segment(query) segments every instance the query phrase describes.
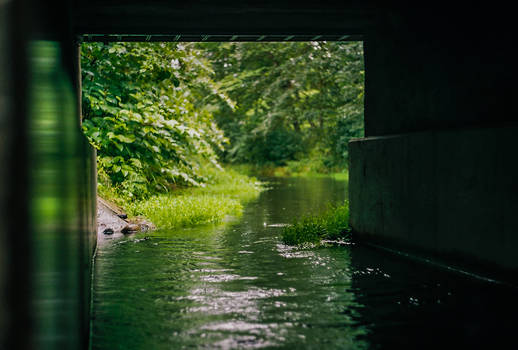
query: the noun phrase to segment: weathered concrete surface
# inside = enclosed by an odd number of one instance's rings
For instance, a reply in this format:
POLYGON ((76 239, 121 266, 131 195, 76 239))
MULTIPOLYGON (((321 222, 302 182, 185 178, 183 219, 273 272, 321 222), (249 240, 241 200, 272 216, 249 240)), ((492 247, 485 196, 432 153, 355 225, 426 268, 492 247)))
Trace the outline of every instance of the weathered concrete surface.
POLYGON ((407 6, 379 9, 376 24, 368 28, 364 45, 365 55, 365 136, 380 136, 432 130, 461 129, 469 127, 489 127, 517 122, 518 106, 515 102, 517 69, 511 44, 515 40, 509 26, 514 21, 505 6, 497 6, 498 2, 491 5, 472 3, 467 7, 451 4, 446 8, 436 5, 423 3, 407 6), (418 10, 412 6, 423 7, 418 10))
POLYGON ((108 202, 99 197, 97 199, 97 231, 98 235, 103 235, 103 232, 107 229, 111 229, 115 233, 120 233, 124 227, 128 226, 128 222, 117 216, 123 213, 119 208, 108 202))
POLYGON ((350 142, 350 187, 351 225, 359 237, 366 237, 417 248, 432 254, 458 258, 473 262, 484 262, 506 269, 518 270, 518 227, 516 219, 518 211, 518 168, 516 159, 518 127, 494 128, 425 132, 360 139, 350 142))
POLYGON ((26 107, 24 103, 27 96, 26 82, 27 70, 24 41, 27 35, 28 20, 20 15, 26 4, 23 0, 0 0, 0 349, 26 349, 31 346, 30 337, 19 335, 21 329, 30 334, 32 324, 29 320, 31 307, 28 299, 32 288, 28 272, 31 266, 31 258, 30 239, 28 234, 29 222, 27 218, 29 210, 28 195, 28 179, 29 167, 27 163, 27 150, 26 107))
POLYGON ((106 241, 114 238, 118 238, 125 234, 137 232, 144 232, 156 229, 156 226, 147 219, 139 217, 127 218, 126 213, 116 205, 100 197, 97 197, 97 238, 99 243, 101 244, 106 241), (109 228, 112 232, 108 234, 103 233, 109 228), (126 217, 124 220, 121 216, 126 217))
MULTIPOLYGON (((0 69, 3 73, 0 76, 0 164, 8 164, 9 156, 9 150, 12 145, 12 141, 9 137, 9 129, 11 122, 12 107, 10 86, 12 81, 10 58, 9 54, 0 55, 0 69)), ((0 301, 7 300, 9 280, 8 270, 9 260, 8 238, 10 233, 8 227, 10 226, 6 208, 9 201, 8 192, 9 185, 8 166, 1 166, 0 169, 0 301)), ((9 23, 10 10, 6 2, 0 2, 0 52, 10 53, 9 23)), ((0 349, 7 345, 7 335, 11 326, 9 318, 9 312, 7 303, 3 302, 0 308, 0 341, 0 349)))
POLYGON ((318 34, 357 34, 369 22, 369 7, 365 2, 345 1, 320 2, 295 0, 264 0, 260 1, 250 0, 235 1, 231 0, 208 1, 204 0, 193 0, 183 3, 167 0, 143 1, 145 0, 119 1, 96 1, 78 0, 76 4, 74 14, 75 30, 77 34, 111 33, 120 35, 140 33, 153 34, 168 34, 173 37, 177 34, 207 34, 218 37, 222 34, 242 35, 269 34, 308 34, 310 38, 318 34))
POLYGON ((419 3, 421 9, 394 3, 377 9, 375 24, 366 29, 365 52, 366 77, 365 90, 365 139, 350 142, 350 197, 351 223, 357 238, 375 240, 406 249, 421 250, 426 256, 447 257, 484 267, 518 269, 518 226, 512 220, 518 208, 517 197, 518 189, 514 179, 518 178, 516 156, 518 148, 516 89, 517 66, 514 62, 511 14, 505 6, 471 3, 469 7, 451 4, 445 7, 438 3, 419 3))

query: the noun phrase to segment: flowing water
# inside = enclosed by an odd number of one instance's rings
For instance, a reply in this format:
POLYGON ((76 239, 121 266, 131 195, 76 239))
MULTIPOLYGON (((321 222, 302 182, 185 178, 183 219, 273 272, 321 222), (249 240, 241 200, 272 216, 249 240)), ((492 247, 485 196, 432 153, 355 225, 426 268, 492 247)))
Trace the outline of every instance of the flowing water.
POLYGON ((342 202, 346 197, 346 183, 329 178, 271 179, 270 189, 246 207, 243 216, 221 225, 161 231, 99 241, 95 269, 92 349, 231 349, 268 348, 300 349, 424 348, 448 345, 477 347, 496 344, 512 335, 518 309, 514 290, 458 276, 357 245, 327 247, 309 250, 290 248, 280 243, 282 227, 304 214, 320 212, 330 202, 342 202))

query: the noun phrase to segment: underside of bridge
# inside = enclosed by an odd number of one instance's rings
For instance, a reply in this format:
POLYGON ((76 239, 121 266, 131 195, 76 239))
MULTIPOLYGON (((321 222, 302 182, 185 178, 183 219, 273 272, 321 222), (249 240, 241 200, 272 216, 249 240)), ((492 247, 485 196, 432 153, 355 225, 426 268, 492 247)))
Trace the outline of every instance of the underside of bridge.
MULTIPOLYGON (((82 41, 206 41, 364 40, 366 69, 365 138, 350 142, 350 193, 351 223, 356 238, 396 248, 415 251, 422 255, 498 273, 518 272, 518 227, 513 217, 518 210, 518 171, 516 156, 518 135, 514 52, 511 11, 498 2, 457 6, 435 2, 408 7, 396 2, 389 5, 382 1, 213 1, 109 1, 105 0, 47 1, 12 0, 0 2, 0 205, 0 295, 3 301, 0 316, 0 347, 21 349, 43 344, 42 348, 52 348, 62 343, 74 348, 87 347, 90 262, 95 246, 92 203, 95 190, 93 175, 94 157, 81 141, 56 148, 57 155, 71 160, 52 169, 61 176, 55 186, 65 183, 78 194, 72 199, 81 214, 69 217, 53 240, 68 243, 59 247, 68 251, 67 261, 49 262, 50 257, 40 254, 34 226, 26 219, 32 212, 31 174, 36 171, 27 143, 32 139, 30 116, 34 107, 26 101, 33 92, 27 70, 34 67, 42 50, 53 57, 52 74, 45 79, 48 88, 61 96, 67 95, 72 107, 58 104, 53 107, 64 122, 52 137, 65 140, 70 133, 78 133, 78 106, 77 44, 82 41), (43 289, 53 280, 68 282, 60 287, 60 295, 70 302, 53 318, 55 328, 64 327, 59 339, 38 338, 38 319, 34 319, 31 296, 35 289, 43 289), (15 330, 29 327, 29 337, 17 337, 15 330), (80 170, 75 173, 64 171, 73 164, 80 170), (63 147, 74 152, 64 154, 63 147)), ((52 294, 40 296, 52 300, 52 294)))

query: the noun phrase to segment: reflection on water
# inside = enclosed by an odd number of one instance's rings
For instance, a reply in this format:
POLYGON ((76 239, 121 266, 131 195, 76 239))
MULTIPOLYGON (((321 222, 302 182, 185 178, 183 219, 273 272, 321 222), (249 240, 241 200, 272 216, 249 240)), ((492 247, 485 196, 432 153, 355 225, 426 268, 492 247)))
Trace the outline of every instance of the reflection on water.
POLYGON ((476 347, 494 345, 512 336, 510 319, 518 322, 518 306, 512 291, 465 279, 355 245, 304 250, 284 246, 279 239, 282 226, 304 213, 313 213, 323 209, 328 201, 343 201, 346 195, 345 183, 326 178, 314 179, 276 179, 271 188, 247 207, 242 217, 224 227, 214 226, 141 234, 109 241, 100 246, 95 267, 93 349, 173 349, 190 348, 225 349, 274 348, 297 349, 427 348, 439 346, 447 348, 451 345, 476 347))
POLYGON ((331 248, 312 251, 298 251, 280 244, 279 237, 283 225, 303 213, 319 211, 324 208, 328 200, 343 201, 346 195, 344 183, 328 179, 276 180, 271 190, 262 194, 259 200, 249 205, 239 220, 224 227, 208 227, 160 232, 128 238, 102 245, 97 255, 94 305, 95 313, 93 343, 95 349, 247 348, 308 346, 334 348, 361 347, 362 342, 355 338, 364 333, 364 328, 356 326, 352 317, 357 307, 351 288, 350 258, 348 251, 331 248), (147 240, 136 240, 145 236, 147 240))

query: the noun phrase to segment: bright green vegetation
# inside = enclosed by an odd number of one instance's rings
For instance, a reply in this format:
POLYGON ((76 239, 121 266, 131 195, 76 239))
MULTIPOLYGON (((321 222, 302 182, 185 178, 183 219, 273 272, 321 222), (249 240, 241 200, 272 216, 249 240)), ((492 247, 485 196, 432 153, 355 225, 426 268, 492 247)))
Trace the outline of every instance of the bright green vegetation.
POLYGON ((293 169, 291 173, 311 172, 316 173, 340 172, 347 168, 348 142, 352 137, 363 137, 363 112, 364 78, 363 47, 361 42, 301 42, 297 43, 205 43, 197 45, 207 53, 215 72, 215 79, 221 88, 236 105, 221 105, 214 113, 215 120, 231 142, 224 146, 222 156, 225 162, 240 163, 251 163, 256 165, 276 167, 300 167, 309 169, 293 169))
POLYGON ((173 194, 161 194, 142 201, 136 201, 126 207, 130 215, 143 216, 150 219, 158 228, 167 229, 179 227, 222 222, 228 215, 236 216, 241 214, 244 203, 257 197, 262 189, 262 185, 254 179, 240 174, 232 170, 221 170, 213 169, 207 177, 212 182, 205 186, 185 188, 177 191, 173 194))
POLYGON ((125 198, 143 199, 159 193, 166 193, 179 187, 200 185, 207 182, 202 170, 209 164, 217 165, 220 159, 227 163, 245 163, 269 167, 286 167, 288 174, 342 172, 347 166, 347 144, 350 138, 363 136, 363 48, 360 42, 342 43, 330 42, 294 43, 90 43, 82 45, 83 112, 83 130, 97 150, 99 175, 103 183, 125 198))
POLYGON ((281 177, 331 177, 340 181, 348 181, 349 175, 347 169, 340 172, 329 172, 329 168, 325 171, 318 171, 311 167, 311 161, 307 160, 302 160, 300 161, 290 161, 284 166, 276 166, 272 164, 266 164, 262 165, 256 164, 234 164, 230 166, 232 169, 236 169, 238 172, 252 176, 281 177))
POLYGON ((159 229, 167 229, 186 226, 192 226, 200 224, 217 223, 221 222, 227 215, 241 215, 242 206, 239 201, 223 195, 182 194, 173 196, 169 195, 158 195, 142 202, 139 202, 129 207, 131 213, 143 215, 151 220, 159 229))
POLYGON ((298 245, 306 243, 318 243, 324 240, 348 239, 350 234, 348 219, 349 221, 349 207, 347 201, 343 204, 335 207, 331 207, 321 215, 311 216, 306 216, 293 224, 284 228, 282 235, 282 239, 285 244, 292 245, 298 245))
POLYGON ((203 223, 219 222, 227 215, 239 214, 243 202, 255 197, 260 190, 253 180, 232 171, 224 171, 220 164, 244 164, 255 170, 248 174, 294 176, 338 173, 340 177, 347 177, 347 145, 350 138, 363 136, 363 50, 362 43, 306 42, 298 43, 91 43, 82 45, 83 125, 84 133, 97 150, 99 194, 126 209, 132 215, 144 215, 161 227, 174 227, 203 223))
POLYGON ((212 80, 213 72, 210 64, 192 44, 164 43, 157 44, 117 43, 106 45, 99 43, 82 45, 83 105, 83 129, 90 141, 98 149, 98 169, 101 182, 112 187, 123 197, 142 199, 158 193, 166 193, 180 186, 197 186, 207 182, 201 170, 210 164, 217 165, 216 149, 221 149, 227 140, 213 119, 210 106, 215 103, 223 105, 232 103, 217 87, 216 83, 212 80))

